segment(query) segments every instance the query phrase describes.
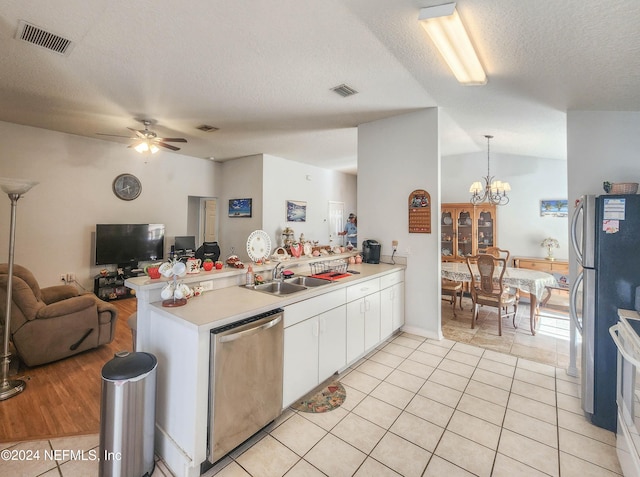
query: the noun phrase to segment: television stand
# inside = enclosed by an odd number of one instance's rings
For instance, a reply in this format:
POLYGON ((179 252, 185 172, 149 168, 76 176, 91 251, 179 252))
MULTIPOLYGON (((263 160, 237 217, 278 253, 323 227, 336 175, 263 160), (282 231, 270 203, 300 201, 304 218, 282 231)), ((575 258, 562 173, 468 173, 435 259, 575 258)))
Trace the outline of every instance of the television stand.
POLYGON ((132 297, 136 295, 132 290, 124 285, 125 279, 142 275, 145 273, 141 271, 134 272, 134 269, 129 269, 128 271, 121 275, 116 272, 109 272, 106 274, 99 274, 94 277, 94 294, 99 298, 105 301, 111 301, 132 297))

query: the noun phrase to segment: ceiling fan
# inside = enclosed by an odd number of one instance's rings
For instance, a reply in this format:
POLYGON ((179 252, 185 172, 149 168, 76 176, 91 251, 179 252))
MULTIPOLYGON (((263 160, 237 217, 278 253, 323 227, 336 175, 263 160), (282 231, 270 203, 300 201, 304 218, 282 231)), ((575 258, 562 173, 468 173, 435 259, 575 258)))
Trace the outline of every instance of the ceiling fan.
MULTIPOLYGON (((140 153, 145 153, 149 152, 153 154, 159 151, 159 146, 174 151, 180 150, 180 148, 166 143, 171 142, 178 142, 185 143, 188 141, 183 138, 166 138, 158 137, 154 131, 149 130, 149 126, 153 123, 149 120, 140 120, 144 126, 144 130, 138 130, 131 128, 127 128, 135 134, 135 137, 129 137, 127 138, 135 141, 127 147, 133 148, 140 153)), ((98 135, 116 137, 127 137, 125 136, 97 133, 98 135)))

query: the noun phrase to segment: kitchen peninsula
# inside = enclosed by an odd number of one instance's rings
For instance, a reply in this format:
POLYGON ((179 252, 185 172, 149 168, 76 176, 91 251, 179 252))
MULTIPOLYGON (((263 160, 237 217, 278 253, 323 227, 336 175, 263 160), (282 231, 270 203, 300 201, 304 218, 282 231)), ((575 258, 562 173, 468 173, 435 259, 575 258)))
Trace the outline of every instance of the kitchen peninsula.
MULTIPOLYGON (((404 264, 352 264, 348 269, 356 272, 332 283, 286 295, 272 295, 243 287, 246 270, 229 268, 185 276, 181 281, 193 287, 205 283, 213 289, 190 299, 184 307, 163 307, 160 293, 167 280, 151 280, 146 277, 130 278, 125 285, 135 290, 137 298, 137 350, 153 353, 158 359, 157 382, 155 451, 177 476, 195 477, 201 473, 201 465, 207 461, 207 443, 212 329, 280 308, 284 310, 284 358, 283 409, 335 372, 343 370, 399 329, 404 322, 404 264), (323 353, 322 328, 319 322, 330 318, 333 336, 329 353, 343 357, 341 361, 332 364, 333 368, 319 366, 318 353, 323 353), (316 331, 315 335, 307 334, 307 339, 316 341, 309 346, 290 346, 293 342, 300 343, 304 332, 311 329, 316 331), (336 342, 341 349, 335 350, 336 342)), ((309 262, 347 258, 350 253, 328 257, 293 259, 283 263, 297 275, 310 275, 309 262)), ((254 266, 254 271, 269 279, 276 263, 254 266)))

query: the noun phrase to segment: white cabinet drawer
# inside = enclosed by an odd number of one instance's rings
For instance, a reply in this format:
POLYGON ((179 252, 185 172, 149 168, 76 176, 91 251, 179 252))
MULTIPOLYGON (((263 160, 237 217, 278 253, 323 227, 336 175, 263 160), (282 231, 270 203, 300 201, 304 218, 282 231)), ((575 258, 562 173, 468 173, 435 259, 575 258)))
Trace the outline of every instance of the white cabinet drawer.
POLYGON ((396 284, 404 281, 404 271, 400 270, 383 276, 380 279, 381 284, 380 287, 382 289, 387 288, 396 284))
POLYGON ((314 316, 345 304, 345 289, 341 289, 325 293, 325 294, 295 303, 284 308, 284 328, 288 327, 314 316))
POLYGON ((373 279, 362 283, 348 287, 347 290, 347 303, 361 298, 368 295, 380 291, 380 279, 373 279))

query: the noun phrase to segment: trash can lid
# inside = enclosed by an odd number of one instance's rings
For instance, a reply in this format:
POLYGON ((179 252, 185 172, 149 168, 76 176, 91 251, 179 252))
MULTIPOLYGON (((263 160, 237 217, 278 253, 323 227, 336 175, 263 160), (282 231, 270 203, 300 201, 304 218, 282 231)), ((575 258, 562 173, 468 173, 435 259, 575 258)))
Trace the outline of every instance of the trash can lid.
POLYGON ((122 351, 115 354, 114 358, 105 364, 102 370, 102 378, 110 380, 121 380, 130 379, 152 371, 157 364, 157 360, 155 356, 149 353, 143 352, 136 352, 130 353, 126 351, 122 351))

